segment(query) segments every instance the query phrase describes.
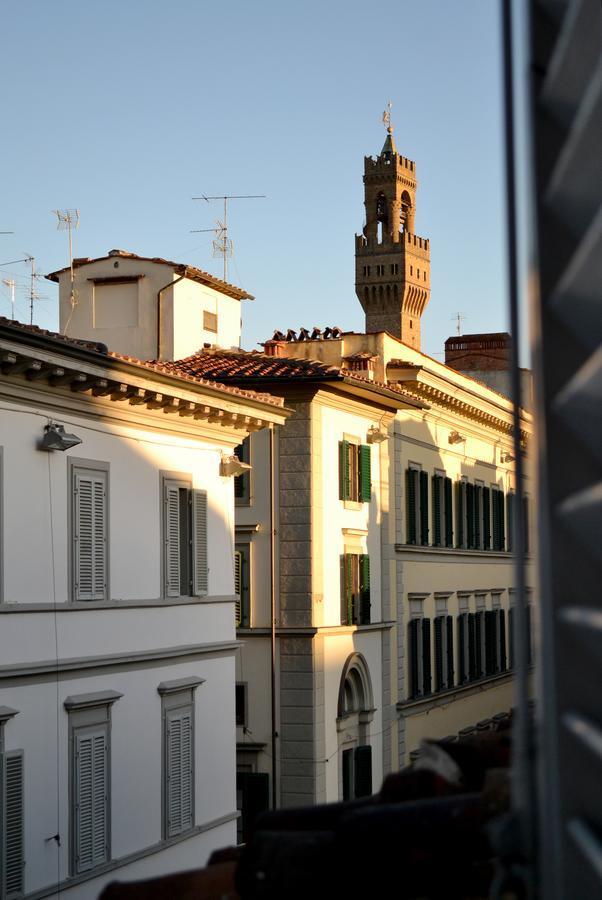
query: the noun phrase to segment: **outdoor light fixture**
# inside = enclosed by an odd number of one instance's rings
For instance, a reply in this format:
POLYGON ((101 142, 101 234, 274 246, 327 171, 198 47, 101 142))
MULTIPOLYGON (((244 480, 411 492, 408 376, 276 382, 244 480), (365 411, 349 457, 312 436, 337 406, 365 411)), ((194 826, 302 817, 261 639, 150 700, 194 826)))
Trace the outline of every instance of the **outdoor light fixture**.
POLYGON ((506 453, 502 453, 500 457, 500 461, 503 463, 513 462, 515 460, 515 456, 508 452, 506 453))
POLYGON ((451 445, 452 444, 460 443, 466 440, 465 436, 463 436, 457 431, 453 431, 449 434, 448 441, 451 445))
POLYGON ((377 444, 382 442, 387 439, 387 434, 385 431, 381 431, 378 426, 373 425, 369 427, 367 434, 367 440, 369 444, 377 444))
POLYGON ((64 426, 50 421, 45 427, 44 431, 44 435, 39 445, 39 449, 46 451, 57 450, 64 451, 82 443, 82 439, 74 434, 65 432, 64 426))
POLYGON ((235 455, 229 456, 222 456, 220 467, 220 475, 228 477, 242 475, 251 470, 252 466, 250 464, 243 462, 235 455))

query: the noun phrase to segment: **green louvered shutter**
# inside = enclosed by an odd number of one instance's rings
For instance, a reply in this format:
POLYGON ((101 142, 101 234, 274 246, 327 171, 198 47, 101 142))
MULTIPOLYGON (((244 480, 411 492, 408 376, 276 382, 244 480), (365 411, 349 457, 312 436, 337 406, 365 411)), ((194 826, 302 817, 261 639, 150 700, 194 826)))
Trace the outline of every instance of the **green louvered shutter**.
POLYGON ((441 509, 441 486, 442 480, 441 476, 434 474, 432 477, 432 490, 433 508, 432 512, 433 520, 433 532, 434 536, 433 541, 434 546, 440 547, 442 544, 441 519, 442 510, 441 509))
POLYGON ((467 613, 461 613, 458 617, 458 643, 459 665, 459 684, 463 684, 467 682, 469 678, 467 662, 467 613))
POLYGON ((420 517, 421 545, 428 545, 429 541, 429 480, 427 472, 420 471, 420 517))
POLYGON ((345 440, 339 442, 339 495, 341 500, 349 500, 351 495, 350 480, 349 449, 349 442, 345 440))
POLYGON ((371 447, 368 445, 363 445, 359 447, 360 491, 360 498, 362 502, 370 502, 371 498, 371 447))
POLYGON ((470 549, 475 549, 475 543, 474 510, 474 485, 467 483, 466 486, 467 522, 467 527, 466 546, 470 549))
POLYGON ((353 554, 344 554, 341 558, 342 606, 341 615, 341 624, 348 625, 354 624, 354 607, 353 584, 353 554))
POLYGON ((474 490, 474 512, 473 516, 474 528, 474 547, 477 549, 481 549, 482 545, 482 537, 481 530, 482 526, 481 515, 483 491, 483 487, 480 485, 475 485, 474 490))
POLYGON ((510 553, 514 548, 514 506, 515 496, 513 492, 509 492, 506 497, 507 510, 507 521, 508 525, 507 528, 508 532, 507 537, 507 549, 510 553))
POLYGON ((407 530, 407 543, 415 545, 417 542, 417 523, 416 484, 418 476, 418 470, 406 469, 406 488, 407 530))
POLYGON ((500 522, 499 527, 499 545, 498 549, 501 551, 505 551, 505 498, 503 490, 498 491, 499 497, 499 518, 500 522))
POLYGON ((431 660, 431 624, 430 619, 424 618, 421 620, 422 632, 422 642, 423 682, 423 691, 424 695, 430 694, 432 689, 431 660))
POLYGON ((499 623, 499 633, 500 647, 499 651, 500 655, 500 670, 505 671, 507 667, 506 640, 506 617, 504 609, 498 609, 499 623))
POLYGON ((452 497, 453 493, 452 488, 452 481, 450 477, 445 477, 444 482, 444 494, 445 516, 445 547, 453 547, 453 508, 452 497))
POLYGON ((74 545, 73 549, 74 571, 74 599, 79 600, 102 600, 107 598, 107 476, 105 471, 76 470, 74 474, 74 545))
POLYGON ((167 711, 166 717, 166 787, 167 837, 178 835, 190 829, 193 824, 193 762, 192 707, 167 711))
POLYGON ((364 554, 359 556, 360 592, 360 620, 359 624, 365 625, 370 623, 371 602, 370 599, 370 560, 368 555, 364 554))
POLYGON ((234 556, 234 591, 237 596, 235 603, 235 623, 236 627, 240 627, 242 620, 242 553, 239 551, 235 551, 234 556))
POLYGON ((484 611, 480 611, 475 614, 475 677, 478 678, 482 677, 484 669, 483 650, 484 624, 484 611))
POLYGON ((82 873, 106 862, 109 858, 108 835, 108 750, 107 731, 105 726, 75 734, 75 865, 76 873, 82 873))
POLYGON ((364 797, 372 795, 372 747, 369 745, 360 745, 355 748, 354 755, 354 790, 356 798, 364 797))
POLYGON ((491 529, 490 522, 491 492, 489 488, 483 488, 483 547, 486 551, 491 549, 491 529))
POLYGON ((444 687, 443 652, 443 626, 444 616, 437 616, 434 620, 435 652, 435 691, 441 691, 444 687))
POLYGON ((207 527, 207 492, 202 490, 192 490, 192 559, 193 581, 193 594, 197 597, 208 593, 208 568, 207 545, 208 540, 207 527))
POLYGON ((454 648, 453 625, 453 616, 447 614, 446 619, 446 630, 447 652, 447 689, 454 687, 454 648))
POLYGON ((165 597, 179 597, 181 592, 180 573, 180 501, 178 485, 172 482, 164 482, 164 531, 165 553, 164 567, 165 577, 165 597))
POLYGON ((24 889, 24 767, 22 750, 0 754, 0 800, 3 804, 0 808, 0 864, 0 896, 8 898, 22 897, 24 889))
POLYGON ((458 482, 456 490, 457 498, 456 511, 457 509, 457 547, 462 548, 465 546, 466 536, 465 522, 466 518, 466 482, 458 482))
POLYGON ((489 610, 484 613, 485 641, 485 661, 484 670, 486 675, 490 676, 496 673, 497 661, 497 653, 495 641, 495 611, 489 610))
POLYGON ((476 615, 473 613, 468 613, 468 673, 469 681, 473 681, 478 677, 477 658, 477 652, 476 647, 477 643, 476 626, 476 615))
POLYGON ((421 686, 419 686, 418 634, 420 623, 420 619, 411 619, 408 626, 409 673, 410 685, 409 695, 411 699, 419 696, 421 692, 421 686))

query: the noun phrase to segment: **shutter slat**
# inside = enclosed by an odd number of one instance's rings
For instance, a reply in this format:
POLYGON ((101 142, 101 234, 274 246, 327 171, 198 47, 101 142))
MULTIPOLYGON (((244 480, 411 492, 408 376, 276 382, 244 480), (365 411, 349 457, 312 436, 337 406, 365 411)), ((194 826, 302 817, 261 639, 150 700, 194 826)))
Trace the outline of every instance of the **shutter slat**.
POLYGON ((193 543, 192 563, 193 573, 193 594, 197 597, 208 593, 208 562, 207 543, 208 539, 207 526, 207 492, 202 490, 192 490, 192 521, 193 543))

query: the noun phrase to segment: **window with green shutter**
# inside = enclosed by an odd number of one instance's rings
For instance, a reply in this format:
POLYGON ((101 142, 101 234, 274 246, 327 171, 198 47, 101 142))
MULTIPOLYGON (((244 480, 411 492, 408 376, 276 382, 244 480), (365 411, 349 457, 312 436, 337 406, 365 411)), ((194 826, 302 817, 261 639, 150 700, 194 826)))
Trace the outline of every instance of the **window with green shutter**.
POLYGON ((345 439, 339 442, 339 498, 343 501, 347 500, 357 502, 371 502, 371 447, 367 445, 361 445, 345 439))
POLYGON ((370 561, 368 555, 349 552, 341 555, 341 625, 365 625, 370 623, 370 611, 371 607, 370 594, 370 561))
POLYGON ((362 445, 358 447, 359 455, 360 491, 360 498, 362 502, 370 502, 371 498, 371 447, 368 445, 362 445))
POLYGON ((410 468, 406 470, 406 514, 407 518, 406 527, 406 540, 408 544, 416 545, 417 541, 418 527, 417 520, 417 508, 418 482, 419 474, 418 470, 410 468))
POLYGON ((467 547, 468 532, 467 527, 467 488, 468 486, 466 481, 458 481, 456 488, 456 545, 459 549, 463 549, 467 547))
POLYGON ((0 751, 0 897, 8 899, 24 896, 24 760, 22 750, 6 752, 0 751))
POLYGON ((432 502, 433 532, 433 545, 438 547, 442 546, 443 533, 442 520, 444 503, 443 496, 443 477, 435 473, 432 477, 432 502))
POLYGON ((359 617, 359 624, 362 625, 370 624, 371 619, 370 582, 370 560, 368 555, 363 554, 358 557, 359 567, 360 612, 359 617))
POLYGON ((429 480, 427 472, 421 471, 419 481, 420 493, 419 491, 420 501, 420 543, 427 546, 429 542, 429 480))
POLYGON ((341 500, 348 500, 352 499, 351 494, 351 490, 349 442, 345 440, 339 441, 339 496, 341 500))
POLYGON ((206 490, 191 489, 190 482, 177 478, 163 477, 163 589, 165 597, 192 596, 202 596, 208 593, 208 559, 207 555, 208 535, 207 528, 208 498, 206 490))
POLYGON ((440 615, 434 618, 435 668, 435 691, 441 691, 453 687, 454 681, 453 644, 453 616, 440 615))
POLYGON ((76 463, 71 460, 71 548, 72 570, 72 598, 77 601, 105 600, 109 598, 108 589, 108 467, 103 464, 83 461, 76 463))
POLYGON ((485 487, 483 490, 482 511, 482 520, 483 550, 491 550, 491 544, 491 492, 489 488, 485 487))
POLYGON ((445 537, 445 546, 449 548, 453 547, 453 506, 452 497, 453 495, 451 478, 445 476, 444 481, 444 515, 445 537))

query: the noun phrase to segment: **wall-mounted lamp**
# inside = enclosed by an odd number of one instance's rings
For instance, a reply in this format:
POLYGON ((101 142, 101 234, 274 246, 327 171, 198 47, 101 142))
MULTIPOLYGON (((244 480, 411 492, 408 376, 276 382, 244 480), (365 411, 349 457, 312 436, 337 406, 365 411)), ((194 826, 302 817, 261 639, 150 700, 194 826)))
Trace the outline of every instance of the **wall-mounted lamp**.
POLYGON ((367 434, 367 442, 370 444, 377 444, 382 442, 386 440, 388 436, 386 432, 381 430, 377 425, 373 425, 368 428, 367 434))
POLYGON ((66 432, 64 426, 50 421, 44 428, 44 435, 39 445, 39 450, 50 451, 55 450, 64 451, 82 443, 82 439, 74 434, 66 432))
POLYGON ((448 441, 450 444, 454 444, 463 442, 467 439, 463 436, 457 431, 453 431, 449 434, 448 441))
POLYGON ((220 475, 227 477, 238 476, 242 475, 251 470, 252 466, 250 464, 243 462, 235 455, 229 456, 222 456, 220 467, 220 475))
POLYGON ((515 460, 515 456, 512 454, 508 452, 509 453, 502 453, 500 457, 500 461, 503 463, 507 463, 512 462, 515 460))

